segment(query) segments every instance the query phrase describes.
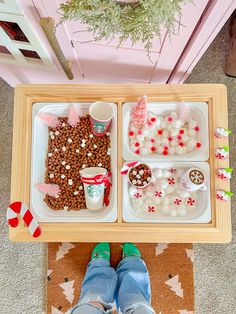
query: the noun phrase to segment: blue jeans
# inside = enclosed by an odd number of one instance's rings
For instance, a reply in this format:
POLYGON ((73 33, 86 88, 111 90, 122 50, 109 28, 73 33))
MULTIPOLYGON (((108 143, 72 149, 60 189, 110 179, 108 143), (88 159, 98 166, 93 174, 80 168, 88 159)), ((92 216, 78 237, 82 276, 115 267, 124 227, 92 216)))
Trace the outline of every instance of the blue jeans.
POLYGON ((80 298, 78 304, 72 310, 71 314, 94 314, 111 313, 115 300, 118 309, 123 313, 128 314, 155 314, 155 312, 150 305, 151 297, 151 292, 149 276, 145 262, 138 257, 125 257, 119 264, 116 270, 110 266, 110 262, 105 259, 94 259, 89 263, 82 286, 80 298), (96 306, 90 303, 92 301, 96 301, 102 304, 105 309, 104 311, 100 309, 96 306))

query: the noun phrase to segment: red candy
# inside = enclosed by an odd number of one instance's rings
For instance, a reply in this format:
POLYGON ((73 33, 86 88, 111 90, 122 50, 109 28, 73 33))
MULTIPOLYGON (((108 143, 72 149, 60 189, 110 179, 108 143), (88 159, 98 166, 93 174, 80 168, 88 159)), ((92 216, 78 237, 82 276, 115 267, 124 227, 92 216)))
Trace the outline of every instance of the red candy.
POLYGON ((170 122, 172 122, 173 118, 172 120, 172 117, 168 117, 167 121, 170 122))
POLYGON ((135 147, 139 147, 140 144, 137 142, 135 143, 135 147))
POLYGON ((184 134, 184 130, 180 130, 179 133, 180 134, 184 134))
POLYGON ((177 137, 178 140, 181 140, 182 138, 179 134, 177 137))
POLYGON ((168 151, 166 150, 164 150, 163 153, 163 155, 167 156, 168 155, 168 151))
POLYGON ((138 149, 136 150, 135 151, 136 154, 140 154, 140 150, 138 149))
POLYGON ((151 148, 152 153, 153 152, 157 151, 156 150, 156 149, 153 145, 151 148))
POLYGON ((156 122, 156 118, 152 117, 154 118, 151 118, 151 122, 156 122))
POLYGON ((158 130, 158 134, 161 135, 163 134, 163 131, 162 130, 158 130))
POLYGON ((168 141, 172 141, 174 139, 172 137, 168 137, 168 141))
POLYGON ((196 133, 198 130, 199 132, 199 127, 197 125, 195 128, 196 133))
POLYGON ((129 136, 133 136, 134 134, 133 130, 132 132, 131 130, 129 133, 129 136))
POLYGON ((179 146, 183 147, 184 145, 184 143, 183 142, 179 142, 179 146))
POLYGON ((168 150, 168 146, 164 146, 164 148, 163 146, 164 150, 168 150))
POLYGON ((153 139, 152 137, 151 142, 154 143, 155 141, 154 137, 153 139))
POLYGON ((201 143, 197 142, 199 143, 196 143, 196 147, 199 148, 201 147, 201 143))

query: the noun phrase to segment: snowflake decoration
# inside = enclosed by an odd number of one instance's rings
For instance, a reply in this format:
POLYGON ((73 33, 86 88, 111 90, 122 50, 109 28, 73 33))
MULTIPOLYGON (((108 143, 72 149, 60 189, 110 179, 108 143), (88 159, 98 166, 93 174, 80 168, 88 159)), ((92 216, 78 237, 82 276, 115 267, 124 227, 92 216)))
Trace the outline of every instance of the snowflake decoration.
POLYGON ((224 199, 222 195, 216 194, 216 198, 219 200, 222 200, 223 202, 224 199))
POLYGON ((148 212, 155 212, 155 207, 153 206, 148 206, 148 212))
POLYGON ((168 172, 172 173, 176 173, 178 171, 174 168, 172 168, 168 170, 170 171, 168 172))
POLYGON ((175 199, 174 204, 176 205, 180 205, 182 201, 183 200, 177 199, 175 199))
POLYGON ((219 173, 218 175, 217 173, 218 178, 223 179, 227 179, 227 178, 223 173, 219 173))
POLYGON ((175 179, 173 178, 168 178, 168 184, 170 185, 174 185, 175 183, 175 179))
POLYGON ((216 158, 221 159, 221 160, 225 158, 225 156, 220 153, 218 153, 217 155, 216 153, 216 158))
POLYGON ((160 197, 158 198, 162 197, 162 191, 156 191, 154 195, 157 197, 160 197))
POLYGON ((188 205, 193 206, 195 204, 195 200, 190 197, 189 199, 188 197, 187 203, 188 205))
POLYGON ((134 194, 134 197, 137 198, 141 198, 143 196, 141 194, 137 192, 137 193, 134 194))

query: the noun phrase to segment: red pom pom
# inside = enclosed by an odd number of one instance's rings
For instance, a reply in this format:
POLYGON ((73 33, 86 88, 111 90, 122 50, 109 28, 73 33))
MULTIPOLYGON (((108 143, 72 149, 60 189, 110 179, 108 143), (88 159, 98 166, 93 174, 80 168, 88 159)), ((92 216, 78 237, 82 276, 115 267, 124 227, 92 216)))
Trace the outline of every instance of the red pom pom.
POLYGON ((163 131, 162 130, 158 130, 158 134, 161 135, 163 134, 163 131))
POLYGON ((170 122, 172 122, 173 118, 172 120, 172 117, 168 117, 167 121, 170 122))
POLYGON ((179 134, 177 137, 178 140, 181 140, 182 138, 179 134))
POLYGON ((133 136, 134 134, 133 130, 132 132, 131 130, 129 133, 129 136, 133 136))
POLYGON ((151 118, 151 122, 156 122, 156 118, 152 117, 154 118, 151 118))
POLYGON ((179 133, 180 134, 184 134, 184 130, 180 130, 179 133))
POLYGON ((153 145, 151 148, 152 153, 153 152, 157 151, 156 150, 156 149, 153 145))
POLYGON ((195 128, 196 133, 198 130, 199 132, 199 127, 197 125, 195 128))
POLYGON ((197 142, 199 143, 196 143, 196 147, 199 148, 201 147, 201 143, 197 142))
POLYGON ((135 147, 139 147, 140 144, 137 142, 135 143, 135 147))
POLYGON ((164 150, 163 153, 163 155, 167 156, 168 155, 168 151, 166 150, 164 150))
POLYGON ((179 146, 183 147, 184 145, 184 143, 183 142, 179 142, 179 146))
POLYGON ((151 142, 154 143, 155 141, 154 137, 153 139, 152 137, 151 142))
POLYGON ((136 150, 135 151, 136 154, 140 154, 140 150, 138 149, 136 150))
POLYGON ((164 148, 163 146, 164 150, 168 150, 168 146, 164 146, 164 148))
POLYGON ((172 141, 174 139, 172 137, 168 137, 168 141, 172 141))

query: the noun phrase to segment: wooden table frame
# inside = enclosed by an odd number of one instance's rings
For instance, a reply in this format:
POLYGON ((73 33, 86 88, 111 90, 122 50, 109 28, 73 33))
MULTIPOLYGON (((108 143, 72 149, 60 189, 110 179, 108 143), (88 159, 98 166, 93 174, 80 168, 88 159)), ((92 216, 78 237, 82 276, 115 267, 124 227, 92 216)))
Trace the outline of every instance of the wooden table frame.
POLYGON ((219 126, 228 128, 227 102, 226 89, 224 85, 215 84, 205 85, 201 84, 169 85, 113 85, 105 84, 103 85, 20 85, 16 87, 15 93, 13 139, 11 194, 11 202, 20 200, 29 205, 30 191, 30 168, 31 148, 32 104, 36 102, 74 102, 85 101, 89 102, 99 100, 109 101, 117 103, 118 115, 118 161, 117 168, 120 169, 123 162, 122 155, 122 103, 129 101, 135 101, 142 95, 147 93, 149 101, 203 101, 208 103, 209 109, 209 124, 210 156, 209 161, 211 172, 211 186, 212 220, 207 224, 166 224, 128 223, 122 222, 122 178, 118 172, 118 220, 113 223, 40 223, 42 230, 42 235, 37 239, 33 239, 21 220, 18 227, 9 231, 10 240, 29 242, 37 241, 50 242, 93 242, 105 241, 114 242, 123 242, 127 241, 148 243, 155 242, 187 242, 192 243, 229 242, 231 238, 231 225, 230 202, 216 201, 215 194, 216 189, 230 190, 230 182, 217 179, 215 169, 229 166, 229 160, 217 160, 214 155, 215 148, 228 145, 228 139, 217 139, 214 135, 214 129, 219 126))

